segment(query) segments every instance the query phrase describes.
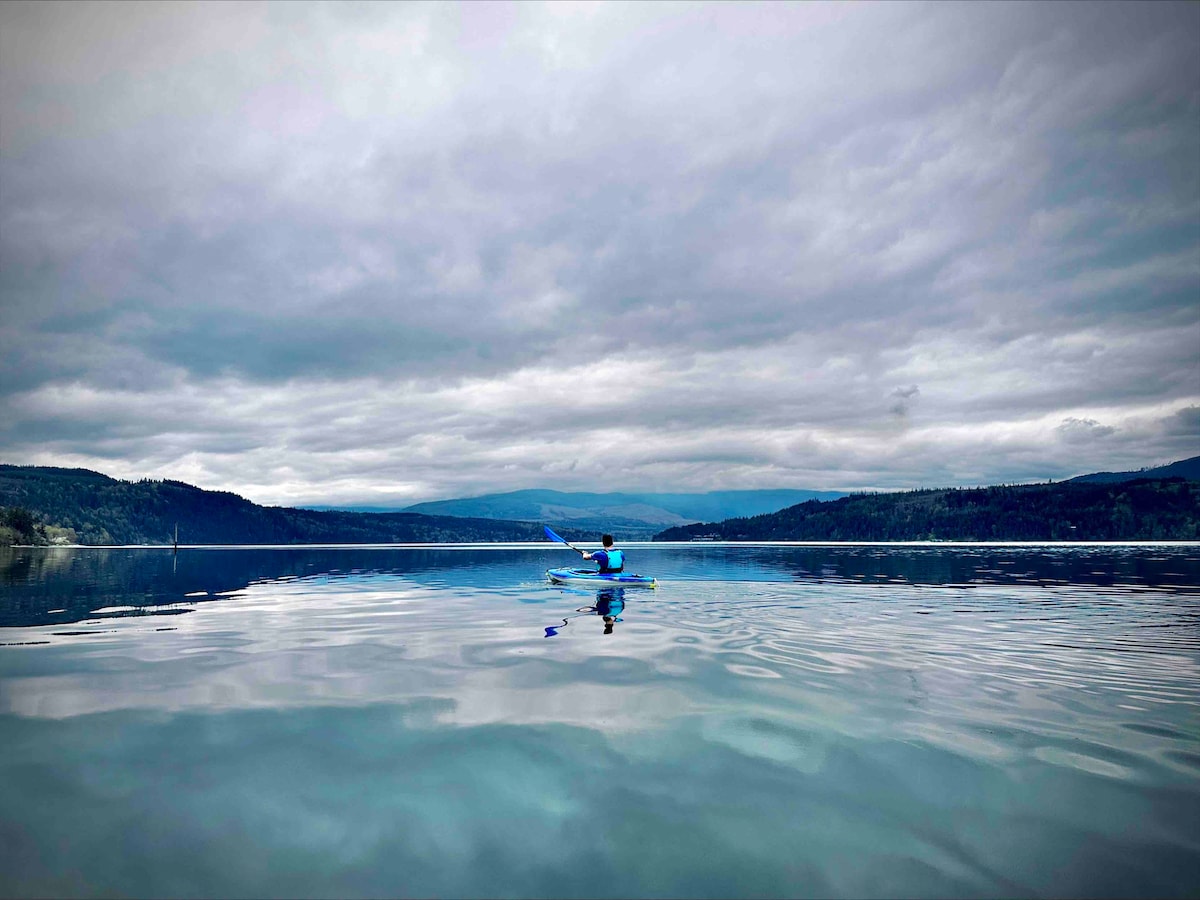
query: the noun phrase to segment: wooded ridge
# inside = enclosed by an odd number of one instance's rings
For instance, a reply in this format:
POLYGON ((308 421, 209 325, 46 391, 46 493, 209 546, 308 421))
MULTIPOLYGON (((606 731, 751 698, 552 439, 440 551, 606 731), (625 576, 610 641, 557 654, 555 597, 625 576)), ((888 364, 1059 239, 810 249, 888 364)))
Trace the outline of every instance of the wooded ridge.
POLYGON ((963 489, 930 489, 881 494, 860 494, 826 502, 805 502, 771 514, 669 528, 654 536, 656 541, 726 540, 735 541, 784 540, 807 541, 1000 540, 1062 541, 1157 540, 1200 540, 1200 482, 1178 478, 1144 479, 1116 483, 1072 482, 963 489))
MULTIPOLYGON (((1132 473, 1101 473, 1103 481, 1084 477, 1057 483, 961 489, 927 489, 894 493, 863 493, 826 501, 809 500, 772 513, 669 528, 653 536, 657 541, 726 540, 810 540, 814 541, 975 540, 1101 541, 1108 540, 1200 540, 1200 479, 1194 477, 1200 457, 1161 468, 1132 473)), ((174 480, 121 481, 87 469, 0 465, 0 544, 170 545, 177 523, 182 544, 407 543, 541 541, 545 538, 538 522, 403 512, 373 513, 260 506, 236 494, 206 490, 174 480)), ((569 527, 562 531, 569 541, 596 537, 569 527)))
POLYGON ((121 481, 90 470, 0 465, 0 545, 14 544, 78 543, 92 545, 171 544, 177 523, 182 544, 371 543, 528 541, 545 539, 540 526, 530 523, 404 513, 372 514, 260 506, 233 493, 204 490, 179 481, 163 480, 121 481))

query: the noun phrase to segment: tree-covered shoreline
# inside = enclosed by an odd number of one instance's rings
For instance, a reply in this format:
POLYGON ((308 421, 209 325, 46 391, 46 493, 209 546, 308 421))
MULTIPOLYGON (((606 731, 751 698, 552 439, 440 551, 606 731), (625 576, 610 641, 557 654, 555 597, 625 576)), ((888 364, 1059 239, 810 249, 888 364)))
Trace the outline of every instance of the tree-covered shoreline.
POLYGON ((858 494, 827 502, 808 501, 772 514, 676 527, 656 534, 655 541, 687 541, 705 539, 740 541, 775 540, 884 541, 931 540, 987 541, 998 540, 1063 541, 1200 540, 1200 482, 1179 478, 1133 480, 1119 483, 1070 482, 963 489, 928 489, 888 494, 858 494))
MULTIPOLYGON (((260 506, 234 493, 205 490, 176 480, 122 481, 89 470, 0 465, 0 544, 170 545, 177 526, 183 544, 420 543, 539 541, 545 537, 537 523, 404 512, 373 513, 260 506)), ((653 536, 656 541, 726 540, 737 541, 776 540, 853 541, 962 540, 1102 541, 1117 540, 1200 540, 1200 481, 1181 477, 1151 477, 1109 483, 1077 479, 1057 483, 960 489, 926 489, 896 493, 856 494, 836 500, 810 500, 773 513, 670 528, 653 536)), ((587 538, 572 532, 568 539, 587 538)))
POLYGON ((537 524, 496 520, 423 515, 418 513, 360 513, 261 506, 233 493, 206 490, 174 480, 122 481, 89 470, 0 465, 0 544, 5 544, 170 545, 177 525, 181 544, 397 543, 512 541, 541 540, 545 537, 537 524))

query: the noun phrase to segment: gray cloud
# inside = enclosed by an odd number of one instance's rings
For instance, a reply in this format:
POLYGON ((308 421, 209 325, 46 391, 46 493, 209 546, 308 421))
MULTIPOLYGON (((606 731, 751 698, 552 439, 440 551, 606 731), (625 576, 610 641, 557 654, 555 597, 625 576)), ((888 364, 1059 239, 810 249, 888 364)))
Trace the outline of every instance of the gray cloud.
POLYGON ((1072 417, 1068 417, 1055 429, 1065 442, 1073 444, 1086 444, 1096 440, 1105 438, 1113 434, 1116 429, 1111 426, 1103 425, 1094 419, 1083 419, 1072 417))
POLYGON ((1200 401, 1200 99, 1200 10, 1193 4, 999 5, 357 5, 5 4, 0 14, 0 452, 10 461, 91 464, 115 474, 183 477, 271 501, 424 497, 531 486, 697 488, 753 486, 885 487, 1057 477, 1195 454, 1195 429, 1177 426, 1200 401))

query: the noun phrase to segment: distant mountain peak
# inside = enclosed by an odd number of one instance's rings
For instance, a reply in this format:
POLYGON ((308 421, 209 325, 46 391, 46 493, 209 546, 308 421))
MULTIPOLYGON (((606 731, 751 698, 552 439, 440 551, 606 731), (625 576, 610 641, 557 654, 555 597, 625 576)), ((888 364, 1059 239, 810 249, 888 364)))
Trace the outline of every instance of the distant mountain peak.
POLYGON ((575 532, 608 532, 625 539, 648 537, 665 527, 718 519, 749 516, 772 512, 809 500, 832 500, 845 496, 844 492, 791 489, 730 491, 695 493, 631 492, 570 492, 546 489, 527 489, 472 497, 419 503, 405 508, 406 512, 536 522, 571 528, 575 532))

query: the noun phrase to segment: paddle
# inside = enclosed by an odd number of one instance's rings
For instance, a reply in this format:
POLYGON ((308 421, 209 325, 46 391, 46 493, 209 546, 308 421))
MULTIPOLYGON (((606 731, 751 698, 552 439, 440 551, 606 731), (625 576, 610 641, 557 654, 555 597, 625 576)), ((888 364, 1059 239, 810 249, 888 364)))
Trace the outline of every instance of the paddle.
POLYGON ((571 544, 547 526, 543 526, 546 536, 552 540, 564 544, 582 555, 586 552, 571 544))

